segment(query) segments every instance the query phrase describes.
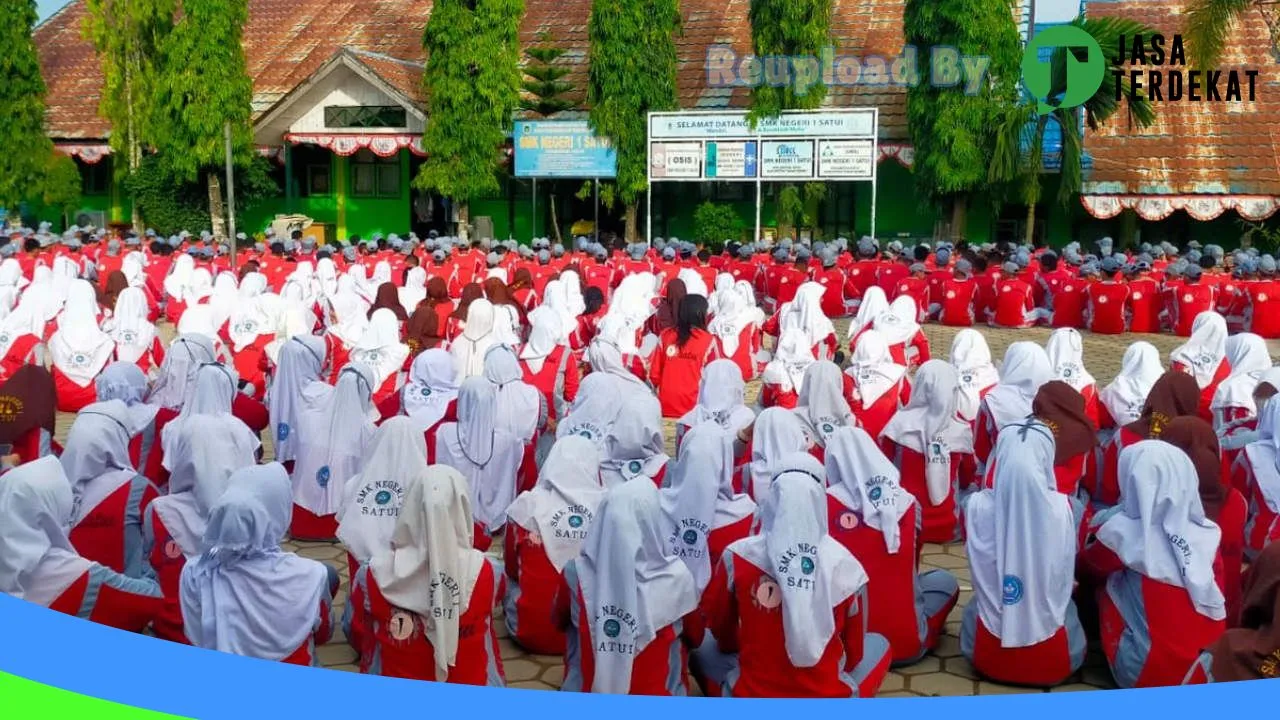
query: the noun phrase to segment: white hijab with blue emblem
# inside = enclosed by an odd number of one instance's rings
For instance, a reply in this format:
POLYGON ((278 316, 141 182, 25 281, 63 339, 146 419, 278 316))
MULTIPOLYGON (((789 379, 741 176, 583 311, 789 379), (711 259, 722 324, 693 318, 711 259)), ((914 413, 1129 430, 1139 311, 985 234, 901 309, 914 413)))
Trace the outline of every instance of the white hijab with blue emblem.
POLYGON ((499 424, 497 387, 481 376, 465 379, 460 386, 457 405, 458 421, 440 426, 436 434, 435 458, 437 463, 452 466, 466 477, 471 493, 471 508, 476 521, 487 530, 497 531, 504 523, 507 510, 515 496, 516 476, 523 458, 523 443, 499 424))
POLYGON ((1051 431, 1038 421, 1021 425, 1008 426, 1000 433, 993 455, 995 466, 994 488, 978 492, 965 503, 966 549, 973 579, 974 597, 982 624, 1006 648, 1028 647, 1051 637, 1063 627, 1072 592, 1077 530, 1068 498, 1057 492, 1053 471, 1054 443, 1051 431))
POLYGON ((1052 333, 1045 348, 1053 375, 1052 379, 1059 380, 1068 384, 1078 392, 1082 393, 1088 387, 1096 384, 1096 379, 1085 369, 1083 357, 1083 337, 1075 328, 1059 328, 1052 333))
POLYGON ((334 515, 340 511, 347 481, 358 472, 364 456, 364 452, 376 429, 374 424, 378 414, 372 402, 374 383, 373 371, 364 365, 348 364, 340 373, 338 382, 331 392, 320 394, 304 404, 299 415, 297 457, 292 478, 295 502, 301 507, 318 516, 334 515))
POLYGON ((867 432, 857 427, 841 427, 829 439, 825 454, 825 467, 829 484, 828 493, 850 511, 855 513, 870 527, 882 532, 887 552, 895 555, 901 547, 900 519, 915 505, 915 498, 900 486, 900 474, 898 468, 890 462, 867 432))
POLYGON ((377 553, 388 548, 404 499, 409 477, 424 471, 427 465, 424 433, 411 418, 399 416, 387 419, 376 431, 365 451, 359 473, 348 481, 342 510, 339 514, 337 536, 359 562, 366 563, 377 553))
POLYGON ((72 280, 63 312, 58 317, 58 328, 49 340, 48 347, 53 367, 80 387, 87 387, 110 360, 115 348, 115 343, 112 337, 100 329, 98 321, 100 310, 93 286, 86 280, 72 280))
POLYGON ((447 414, 448 405, 458 397, 457 373, 453 356, 446 350, 439 348, 430 348, 417 355, 411 365, 407 382, 402 390, 401 401, 402 413, 413 419, 423 433, 434 426, 447 414))
POLYGON ((558 572, 578 554, 606 492, 599 478, 599 449, 586 437, 570 434, 556 441, 542 466, 535 487, 517 496, 506 512, 512 522, 538 537, 549 562, 558 572))
POLYGON ((670 458, 666 455, 660 404, 655 396, 645 393, 631 393, 622 399, 618 416, 608 430, 605 443, 606 453, 601 462, 601 476, 604 485, 610 488, 635 478, 643 476, 651 481, 666 465, 670 458))
POLYGON ((858 422, 843 394, 844 376, 836 364, 829 361, 817 361, 806 369, 795 412, 812 442, 821 447, 825 447, 827 439, 838 427, 856 426, 858 422))
POLYGON ((300 408, 306 405, 308 396, 327 395, 332 388, 320 378, 327 350, 324 339, 313 335, 306 334, 295 336, 281 346, 276 366, 266 397, 271 427, 275 439, 274 450, 274 459, 281 463, 296 460, 298 444, 296 433, 300 408))

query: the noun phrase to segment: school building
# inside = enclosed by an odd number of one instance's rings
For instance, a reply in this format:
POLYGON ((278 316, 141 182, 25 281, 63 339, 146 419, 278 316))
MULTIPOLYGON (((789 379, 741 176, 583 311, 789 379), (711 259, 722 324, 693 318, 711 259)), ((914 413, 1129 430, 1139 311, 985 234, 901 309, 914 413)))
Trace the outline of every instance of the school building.
MULTIPOLYGON (((254 129, 259 152, 270 159, 282 195, 253 208, 246 231, 261 231, 277 214, 300 213, 326 226, 332 237, 453 229, 448 201, 410 187, 422 159, 421 134, 427 121, 420 84, 424 61, 421 39, 432 6, 430 0, 250 0, 244 42, 253 88, 254 129)), ((1056 171, 1046 172, 1035 232, 1055 244, 1102 237, 1235 243, 1248 221, 1275 221, 1280 198, 1280 85, 1265 17, 1251 9, 1236 25, 1222 65, 1262 70, 1253 103, 1166 102, 1157 104, 1157 122, 1145 130, 1130 130, 1122 113, 1099 131, 1086 130, 1086 181, 1077 203, 1058 204, 1056 171)), ((128 221, 130 200, 112 177, 107 123, 96 113, 102 85, 98 59, 82 33, 86 1, 76 0, 34 31, 49 91, 47 127, 59 150, 75 158, 84 180, 82 209, 65 220, 78 224, 128 221)), ((911 173, 913 154, 906 116, 906 88, 900 85, 859 83, 828 88, 827 107, 879 107, 877 234, 882 238, 930 238, 949 220, 916 201, 911 173)), ((708 82, 708 49, 728 48, 740 57, 752 54, 747 0, 682 0, 683 31, 679 39, 679 104, 684 109, 746 108, 750 89, 708 82)), ((550 235, 552 197, 561 227, 592 218, 592 200, 576 198, 582 181, 538 181, 536 203, 531 181, 505 176, 500 194, 471 202, 471 216, 499 238, 550 235)), ((897 58, 903 52, 902 0, 833 0, 832 41, 841 56, 897 58)), ((590 0, 528 0, 520 37, 527 46, 548 41, 567 50, 561 59, 578 100, 585 96, 590 0)), ((755 189, 751 183, 656 184, 652 195, 654 236, 692 238, 695 207, 707 199, 736 207, 747 235, 754 223, 755 189)), ((870 183, 831 183, 808 231, 828 237, 865 235, 870 225, 870 183)), ((1184 0, 1090 0, 1086 13, 1136 18, 1171 36, 1182 29, 1184 0)), ((981 196, 969 204, 966 234, 971 240, 1022 239, 1027 208, 1009 204, 997 211, 981 196)), ((1015 17, 1024 36, 1039 28, 1028 0, 1022 0, 1015 17)), ((764 227, 774 226, 777 185, 765 185, 764 227)), ((621 230, 621 209, 602 213, 602 229, 621 230)))

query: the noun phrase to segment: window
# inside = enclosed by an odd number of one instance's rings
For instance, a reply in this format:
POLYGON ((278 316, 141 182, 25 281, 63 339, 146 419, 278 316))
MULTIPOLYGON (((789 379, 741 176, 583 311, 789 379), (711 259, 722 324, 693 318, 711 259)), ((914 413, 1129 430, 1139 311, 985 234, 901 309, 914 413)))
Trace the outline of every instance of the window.
POLYGON ((407 126, 407 112, 402 106, 325 106, 324 111, 324 123, 326 128, 401 128, 407 126))
POLYGON ((397 198, 401 193, 401 172, 399 154, 386 158, 382 158, 367 150, 361 150, 353 156, 351 162, 352 196, 359 197, 397 198))
POLYGON ((82 181, 82 194, 88 196, 98 196, 110 194, 112 167, 110 158, 105 158, 99 162, 91 164, 77 161, 82 181))
POLYGON ((298 144, 291 147, 292 182, 298 197, 318 197, 331 196, 333 192, 333 182, 332 171, 333 157, 331 152, 318 146, 306 144, 298 144))

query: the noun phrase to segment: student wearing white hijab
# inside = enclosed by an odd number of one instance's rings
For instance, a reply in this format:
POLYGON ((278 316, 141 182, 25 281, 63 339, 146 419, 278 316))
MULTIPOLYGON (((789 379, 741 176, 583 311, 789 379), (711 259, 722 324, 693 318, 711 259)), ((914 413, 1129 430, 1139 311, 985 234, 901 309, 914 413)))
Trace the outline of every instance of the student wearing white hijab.
POLYGON ((443 424, 437 429, 434 456, 435 462, 455 468, 466 478, 471 494, 471 506, 475 523, 475 543, 478 549, 486 551, 493 536, 501 530, 506 520, 506 512, 517 493, 517 476, 524 454, 524 446, 520 439, 505 429, 498 414, 497 387, 481 376, 462 381, 457 400, 457 421, 443 424))
POLYGON ((922 537, 925 542, 951 542, 958 530, 959 505, 957 498, 962 480, 968 480, 973 462, 974 445, 972 429, 957 415, 958 385, 955 371, 947 362, 930 360, 917 371, 910 403, 896 413, 881 433, 881 444, 887 456, 900 471, 902 484, 920 503, 923 509, 922 537))
MULTIPOLYGON (((446 350, 439 348, 430 348, 418 354, 411 365, 407 381, 400 395, 400 412, 413 420, 421 432, 427 433, 443 421, 456 419, 456 401, 458 393, 457 375, 452 355, 446 350)), ((428 452, 434 452, 434 435, 428 439, 428 452)))
MULTIPOLYGON (((228 322, 242 296, 235 275, 230 272, 224 271, 217 274, 214 280, 208 303, 211 310, 213 325, 221 332, 228 322)), ((255 272, 246 274, 246 281, 251 275, 262 279, 263 287, 265 287, 265 276, 255 272)), ((260 287, 257 292, 262 292, 260 287)))
POLYGON ((186 310, 177 324, 177 331, 179 335, 199 334, 209 338, 215 349, 220 360, 227 358, 228 354, 213 323, 212 313, 209 307, 205 305, 195 305, 186 310))
POLYGON ((563 418, 568 411, 570 403, 576 398, 581 380, 578 360, 564 342, 565 334, 561 325, 561 320, 556 314, 548 312, 536 316, 530 314, 531 327, 528 340, 519 350, 518 364, 525 382, 539 390, 543 396, 549 418, 554 419, 563 418))
POLYGON ((1229 423, 1256 416, 1257 410, 1253 400, 1253 392, 1265 371, 1272 367, 1272 361, 1264 339, 1254 333, 1242 333, 1228 338, 1226 342, 1226 360, 1230 367, 1231 374, 1219 384, 1211 403, 1214 427, 1220 429, 1229 423))
POLYGON ((368 327, 350 353, 350 362, 363 364, 373 371, 374 401, 375 405, 399 390, 401 371, 410 353, 409 346, 401 342, 400 327, 395 315, 390 309, 382 308, 373 313, 368 327))
POLYGON ((321 377, 325 359, 326 345, 322 337, 304 334, 295 336, 282 345, 266 397, 269 416, 269 425, 273 438, 274 459, 290 468, 297 457, 298 441, 295 433, 301 409, 306 403, 308 394, 325 391, 327 385, 321 377))
POLYGON ((10 375, 24 364, 41 364, 45 363, 46 348, 44 344, 49 321, 55 316, 57 309, 51 288, 46 285, 34 285, 26 289, 16 307, 0 321, 0 357, 5 374, 10 375))
POLYGON ((762 369, 759 357, 762 339, 762 327, 765 321, 764 313, 754 304, 754 296, 749 299, 743 296, 732 283, 732 276, 722 273, 717 280, 718 287, 722 278, 729 278, 729 289, 717 290, 713 297, 717 302, 710 312, 711 318, 706 329, 716 338, 719 345, 720 354, 734 363, 740 370, 744 383, 758 376, 762 369))
POLYGON ((648 383, 642 378, 647 376, 644 359, 636 354, 625 352, 616 342, 605 336, 602 324, 602 331, 587 348, 585 355, 592 372, 613 375, 640 390, 650 392, 648 383))
POLYGON ((1085 548, 1081 562, 1095 577, 1106 576, 1105 590, 1099 594, 1099 613, 1103 636, 1103 648, 1117 685, 1123 688, 1177 685, 1196 659, 1200 650, 1214 642, 1226 629, 1225 598, 1215 578, 1221 565, 1219 552, 1222 530, 1205 516, 1198 489, 1198 473, 1188 456, 1176 447, 1158 440, 1145 440, 1122 450, 1119 458, 1120 506, 1094 519, 1096 542, 1085 548))
POLYGON ((1032 413, 1032 403, 1041 386, 1053 379, 1053 370, 1046 352, 1037 344, 1026 340, 1010 344, 1006 351, 1000 373, 1000 383, 989 391, 982 401, 976 426, 975 451, 979 463, 978 477, 985 475, 985 467, 1003 426, 1013 424, 1020 424, 1032 413))
MULTIPOLYGON (((732 274, 725 272, 719 272, 716 276, 714 282, 714 286, 708 298, 708 309, 709 315, 713 316, 717 314, 720 310, 722 303, 729 293, 734 293, 736 296, 735 287, 735 279, 732 274)), ((0 264, 0 273, 4 267, 0 264)), ((734 300, 742 299, 739 297, 734 300)), ((686 290, 688 289, 686 282, 686 290)))
POLYGON ((349 480, 339 519, 337 537, 348 550, 349 578, 376 554, 388 548, 403 504, 410 477, 424 472, 427 466, 426 447, 423 434, 412 420, 406 417, 394 417, 385 421, 377 430, 365 450, 358 473, 349 480))
POLYGON ((353 348, 357 345, 369 326, 367 311, 370 304, 349 287, 352 281, 345 274, 339 282, 337 293, 329 299, 329 313, 325 335, 332 372, 332 378, 336 381, 336 375, 347 362, 353 348))
POLYGON ((769 485, 767 501, 762 505, 762 532, 728 546, 703 597, 702 609, 720 652, 738 652, 737 670, 725 677, 709 677, 723 695, 738 697, 869 697, 875 694, 890 662, 889 644, 883 636, 866 632, 866 572, 856 558, 829 534, 824 467, 808 454, 793 454, 783 459, 769 485), (755 605, 755 610, 743 607, 744 601, 755 605))
POLYGON ((849 325, 847 336, 851 355, 856 349, 859 334, 865 330, 871 328, 877 317, 889 310, 889 303, 884 291, 876 284, 867 289, 858 305, 856 314, 849 325))
POLYGON ((184 335, 180 334, 169 346, 157 376, 151 383, 147 401, 160 407, 175 410, 180 409, 189 396, 197 370, 203 364, 217 362, 216 351, 212 338, 200 334, 184 335))
POLYGON ((564 567, 565 584, 570 594, 568 617, 559 619, 569 633, 563 690, 611 694, 688 695, 682 670, 685 650, 681 642, 683 619, 698 608, 698 597, 694 579, 687 566, 667 549, 664 537, 661 502, 658 489, 644 478, 612 488, 599 507, 581 554, 564 567), (594 669, 589 677, 584 671, 588 652, 594 669))
POLYGON ((371 368, 352 363, 341 370, 336 386, 330 391, 320 388, 303 394, 304 401, 298 411, 298 441, 295 464, 291 475, 295 505, 290 532, 294 538, 325 540, 335 539, 339 512, 346 493, 346 484, 359 470, 367 446, 374 434, 377 415, 372 399, 374 377, 371 368))
POLYGON ((895 361, 910 368, 916 368, 931 358, 929 343, 918 322, 918 309, 914 299, 908 295, 899 295, 890 305, 888 310, 880 314, 873 320, 872 327, 882 334, 895 361))
POLYGON ((558 422, 555 435, 557 439, 572 435, 578 435, 592 441, 601 453, 605 452, 605 446, 609 431, 619 414, 621 405, 617 400, 626 393, 636 391, 637 387, 611 374, 594 372, 587 375, 581 383, 578 394, 567 415, 558 422))
POLYGON ((1232 368, 1226 356, 1226 344, 1228 336, 1228 328, 1225 320, 1218 312, 1206 311, 1197 315, 1192 325, 1191 335, 1184 344, 1174 349, 1170 354, 1170 369, 1192 375, 1201 389, 1200 416, 1207 421, 1212 422, 1211 403, 1219 385, 1231 374, 1232 368))
POLYGON ((237 392, 238 378, 233 368, 216 363, 208 363, 199 367, 196 373, 191 394, 176 417, 168 421, 161 430, 161 448, 164 454, 162 464, 166 470, 172 471, 174 460, 171 456, 176 439, 182 431, 182 426, 196 415, 211 415, 222 419, 223 426, 221 431, 227 434, 229 441, 234 442, 251 454, 255 454, 261 445, 259 438, 246 424, 231 413, 237 392))
POLYGON ((164 593, 164 604, 153 625, 155 636, 186 644, 179 594, 181 572, 186 563, 198 557, 202 549, 202 541, 213 507, 229 486, 233 473, 256 464, 253 450, 235 441, 233 433, 227 432, 226 418, 211 415, 196 415, 183 424, 173 444, 172 470, 166 495, 157 498, 148 505, 143 518, 143 555, 164 593))
POLYGON ((505 551, 507 587, 504 604, 505 623, 513 640, 528 651, 548 655, 563 654, 567 645, 564 630, 546 620, 554 616, 556 601, 565 565, 578 555, 606 493, 599 476, 599 449, 585 437, 569 435, 555 442, 541 468, 535 487, 518 495, 506 512, 510 523, 507 529, 505 551))
POLYGON ((632 392, 621 399, 614 397, 613 402, 619 403, 618 415, 607 431, 604 453, 601 464, 601 475, 604 486, 610 488, 638 477, 646 478, 657 487, 661 487, 670 457, 666 454, 660 405, 655 396, 632 392))
POLYGON ((1069 498, 1057 492, 1054 472, 1054 442, 1051 430, 1035 420, 1007 427, 996 444, 994 488, 975 493, 966 504, 966 547, 975 593, 964 613, 961 631, 961 650, 980 674, 995 681, 1034 686, 1052 686, 1064 682, 1083 665, 1086 642, 1072 599, 1077 529, 1069 498))
POLYGON ((143 401, 148 387, 146 377, 136 364, 126 362, 115 362, 104 368, 95 381, 95 389, 100 403, 118 399, 126 405, 129 418, 130 454, 134 467, 145 472, 144 461, 149 458, 157 439, 157 415, 160 407, 143 401))
POLYGON ((791 409, 797 406, 807 369, 817 360, 803 332, 793 328, 783 332, 776 345, 771 359, 765 367, 761 375, 762 388, 759 397, 761 408, 777 407, 791 409))
POLYGON ((495 332, 495 308, 489 301, 483 298, 478 298, 471 303, 467 311, 467 317, 463 331, 454 341, 450 349, 454 357, 458 372, 459 383, 469 378, 480 376, 484 371, 484 357, 488 350, 498 342, 495 332))
POLYGON ((184 253, 177 255, 163 283, 163 288, 165 296, 166 318, 172 323, 176 323, 185 310, 188 304, 186 296, 187 287, 192 278, 195 268, 194 257, 184 253))
MULTIPOLYGON (((344 277, 348 279, 350 290, 360 297, 365 304, 366 309, 374 302, 377 286, 370 281, 365 266, 359 263, 353 263, 348 267, 344 277)), ((339 293, 343 292, 343 282, 339 281, 339 293)))
POLYGON ((731 360, 719 359, 707 365, 701 378, 697 405, 677 421, 677 450, 681 447, 684 435, 690 430, 703 424, 715 424, 733 437, 746 428, 755 420, 755 412, 745 405, 745 384, 737 367, 731 360))
POLYGON ((887 637, 895 665, 913 664, 938 644, 946 619, 957 601, 960 587, 954 576, 942 569, 919 573, 918 560, 920 508, 914 497, 899 485, 899 472, 864 430, 850 427, 838 429, 829 442, 825 465, 828 482, 828 516, 831 535, 859 559, 868 575, 868 630, 887 637))
POLYGON ((58 328, 49 339, 48 348, 58 400, 58 411, 75 412, 96 400, 93 382, 96 376, 112 358, 115 348, 114 340, 98 326, 98 316, 100 312, 93 286, 85 280, 74 280, 70 285, 66 304, 58 319, 58 328))
MULTIPOLYGON (((1233 467, 1233 484, 1237 488, 1244 488, 1251 500, 1250 517, 1244 552, 1251 562, 1269 545, 1280 536, 1280 430, 1280 403, 1273 400, 1266 401, 1257 420, 1255 432, 1240 433, 1245 436, 1235 441, 1232 455, 1228 455, 1227 442, 1223 442, 1223 454, 1225 458, 1236 457, 1237 467, 1233 467)), ((1280 383, 1280 370, 1273 370, 1268 373, 1272 381, 1280 383)))
POLYGON ((794 412, 803 425, 815 455, 821 461, 821 453, 826 444, 826 439, 839 427, 856 426, 858 422, 844 396, 844 376, 836 364, 829 361, 818 361, 806 368, 801 392, 794 412))
POLYGON ((1148 394, 1155 383, 1164 372, 1157 348, 1147 341, 1137 341, 1128 346, 1123 356, 1119 375, 1099 392, 1099 428, 1113 430, 1136 421, 1140 418, 1148 394))
POLYGON ((180 599, 186 636, 193 646, 249 657, 301 665, 318 665, 315 648, 328 641, 332 630, 332 599, 339 582, 336 573, 322 563, 283 551, 280 547, 290 522, 290 497, 288 477, 281 464, 273 463, 241 469, 230 478, 229 486, 212 508, 201 544, 201 554, 183 567, 180 580, 180 599))
POLYGON ((55 611, 138 633, 147 627, 160 609, 162 592, 156 582, 149 578, 131 578, 79 555, 66 534, 74 516, 74 500, 71 486, 57 458, 47 456, 24 464, 6 472, 0 485, 0 592, 55 611))
POLYGON ((684 282, 686 287, 686 294, 695 295, 699 295, 703 297, 709 297, 710 293, 701 274, 694 269, 686 267, 681 269, 677 274, 677 278, 684 282))
POLYGON ((68 536, 82 556, 131 577, 142 577, 144 566, 141 518, 149 503, 159 495, 157 489, 136 471, 129 454, 129 409, 120 400, 92 404, 82 410, 69 430, 60 460, 73 492, 75 508, 68 536))
POLYGON ((139 288, 129 287, 122 290, 117 297, 113 316, 103 323, 103 327, 114 343, 114 360, 134 363, 144 372, 150 372, 159 366, 163 360, 165 352, 155 326, 149 319, 149 309, 145 293, 139 288))
POLYGON ((760 413, 751 427, 752 433, 750 440, 752 462, 743 469, 741 487, 759 503, 767 494, 767 484, 775 473, 781 459, 798 452, 808 452, 810 441, 801 422, 795 413, 781 408, 769 408, 760 413))
POLYGON ((413 267, 407 271, 404 288, 398 288, 398 298, 406 313, 410 315, 416 310, 419 303, 425 298, 427 293, 426 289, 427 275, 426 270, 421 267, 413 267))
POLYGON ((879 331, 869 328, 862 334, 845 373, 851 381, 851 390, 847 396, 851 410, 860 425, 873 437, 878 437, 884 427, 901 406, 906 404, 910 396, 910 383, 907 377, 907 367, 894 361, 887 342, 879 331))
POLYGON ((813 355, 819 359, 832 359, 837 345, 834 326, 823 312, 821 302, 826 291, 825 286, 815 282, 804 282, 796 291, 795 299, 781 308, 778 315, 778 327, 779 337, 788 330, 795 329, 802 332, 813 355))
POLYGON ((483 377, 495 387, 498 405, 498 421, 500 426, 526 444, 534 440, 537 434, 545 425, 548 414, 544 398, 537 388, 525 382, 513 347, 502 345, 493 345, 485 354, 483 361, 483 377))
POLYGON ((1097 381, 1085 368, 1083 354, 1083 337, 1075 328, 1059 328, 1051 334, 1045 348, 1052 374, 1050 379, 1065 382, 1084 398, 1086 415, 1097 424, 1099 418, 1097 381))

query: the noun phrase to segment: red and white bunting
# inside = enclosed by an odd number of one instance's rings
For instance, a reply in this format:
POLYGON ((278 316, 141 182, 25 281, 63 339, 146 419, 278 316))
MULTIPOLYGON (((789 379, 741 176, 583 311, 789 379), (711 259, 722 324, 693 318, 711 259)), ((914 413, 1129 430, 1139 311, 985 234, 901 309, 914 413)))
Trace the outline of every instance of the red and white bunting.
POLYGON ((1127 209, 1133 210, 1143 219, 1150 221, 1163 220, 1179 210, 1184 210, 1193 218, 1199 221, 1212 220, 1233 209, 1244 219, 1255 222, 1265 220, 1280 210, 1280 196, 1196 195, 1167 196, 1151 195, 1081 195, 1081 202, 1089 214, 1100 219, 1111 219, 1127 209))

